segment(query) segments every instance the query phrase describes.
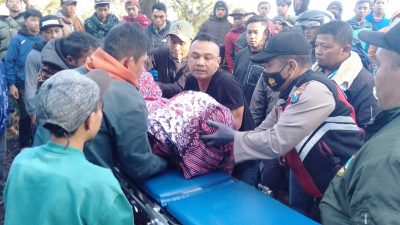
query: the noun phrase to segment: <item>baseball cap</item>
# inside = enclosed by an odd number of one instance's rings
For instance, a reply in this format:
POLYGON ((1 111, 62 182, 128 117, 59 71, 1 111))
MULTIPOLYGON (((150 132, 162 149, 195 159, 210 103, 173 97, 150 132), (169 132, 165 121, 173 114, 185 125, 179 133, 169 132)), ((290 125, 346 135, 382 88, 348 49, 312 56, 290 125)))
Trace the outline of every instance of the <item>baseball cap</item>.
POLYGON ((102 4, 110 4, 110 0, 95 0, 95 5, 102 4))
POLYGON ((64 70, 57 73, 44 82, 40 89, 36 98, 37 100, 37 117, 44 125, 49 124, 56 125, 62 128, 66 131, 70 133, 76 130, 96 108, 100 100, 101 96, 105 93, 111 82, 111 80, 107 73, 101 70, 94 70, 90 72, 85 76, 73 70, 64 70))
POLYGON ((132 5, 138 7, 140 7, 139 1, 137 0, 125 0, 125 1, 124 3, 126 8, 128 5, 132 5))
POLYGON ((66 4, 77 3, 77 0, 61 0, 61 4, 66 4))
POLYGON ((251 60, 256 63, 263 63, 277 56, 282 55, 311 55, 311 46, 309 42, 302 33, 295 31, 288 31, 286 32, 281 32, 276 35, 271 37, 262 52, 255 55, 251 56, 251 60))
POLYGON ((193 26, 188 22, 184 20, 180 20, 182 21, 177 21, 172 24, 170 29, 167 35, 174 35, 176 36, 183 41, 188 42, 192 40, 195 36, 195 34, 193 26))
POLYGON ((372 31, 361 31, 358 36, 360 40, 367 43, 395 52, 400 55, 400 47, 399 43, 400 35, 400 23, 399 23, 393 27, 388 31, 385 33, 386 32, 372 31))
POLYGON ((63 26, 60 22, 59 18, 57 16, 53 15, 47 15, 43 17, 42 17, 40 21, 40 30, 42 31, 47 28, 50 27, 58 27, 62 28, 63 26))

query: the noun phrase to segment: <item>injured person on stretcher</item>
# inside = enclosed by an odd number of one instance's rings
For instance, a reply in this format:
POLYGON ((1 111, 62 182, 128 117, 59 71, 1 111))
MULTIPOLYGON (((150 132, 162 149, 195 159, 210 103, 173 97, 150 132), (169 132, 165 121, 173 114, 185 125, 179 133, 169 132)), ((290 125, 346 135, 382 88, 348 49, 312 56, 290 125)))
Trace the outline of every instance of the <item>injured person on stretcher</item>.
POLYGON ((204 142, 200 139, 201 135, 211 134, 215 132, 214 128, 210 126, 205 122, 208 120, 217 121, 237 130, 235 121, 230 110, 205 93, 190 91, 184 92, 177 95, 170 99, 162 98, 162 94, 161 90, 150 73, 144 72, 140 75, 139 84, 139 90, 145 100, 148 111, 148 133, 153 152, 161 156, 174 158, 178 163, 180 168, 183 172, 185 178, 189 178, 209 173, 215 170, 221 170, 231 174, 234 168, 233 147, 233 143, 228 143, 218 147, 214 147, 206 146, 204 142))

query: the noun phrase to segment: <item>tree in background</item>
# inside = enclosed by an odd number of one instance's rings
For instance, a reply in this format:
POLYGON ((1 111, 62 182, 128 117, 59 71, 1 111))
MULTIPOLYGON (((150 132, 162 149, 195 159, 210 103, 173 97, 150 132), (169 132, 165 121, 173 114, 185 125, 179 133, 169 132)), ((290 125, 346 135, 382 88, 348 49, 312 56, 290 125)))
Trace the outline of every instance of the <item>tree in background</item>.
POLYGON ((192 24, 196 32, 197 32, 203 22, 208 18, 212 11, 213 7, 213 1, 207 0, 173 0, 170 4, 171 8, 176 12, 179 19, 188 21, 192 24))
POLYGON ((141 13, 146 15, 148 18, 152 18, 151 17, 152 12, 151 9, 154 3, 159 2, 159 0, 140 0, 140 9, 141 13))

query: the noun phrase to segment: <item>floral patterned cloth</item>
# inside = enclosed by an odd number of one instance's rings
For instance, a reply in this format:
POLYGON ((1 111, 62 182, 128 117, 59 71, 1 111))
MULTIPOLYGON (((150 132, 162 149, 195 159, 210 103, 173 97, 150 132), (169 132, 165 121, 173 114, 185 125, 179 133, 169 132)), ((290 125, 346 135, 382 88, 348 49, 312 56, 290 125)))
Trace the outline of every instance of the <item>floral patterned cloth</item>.
POLYGON ((185 178, 189 178, 200 175, 205 174, 218 169, 231 173, 234 166, 233 147, 233 143, 229 143, 219 147, 212 147, 206 146, 199 136, 214 133, 215 129, 206 124, 206 120, 211 120, 225 124, 232 128, 237 129, 232 115, 230 110, 205 93, 189 91, 181 93, 168 100, 161 97, 161 90, 154 81, 151 75, 147 73, 143 73, 139 80, 139 90, 144 97, 149 111, 148 120, 148 131, 154 152, 161 155, 176 156, 185 178))

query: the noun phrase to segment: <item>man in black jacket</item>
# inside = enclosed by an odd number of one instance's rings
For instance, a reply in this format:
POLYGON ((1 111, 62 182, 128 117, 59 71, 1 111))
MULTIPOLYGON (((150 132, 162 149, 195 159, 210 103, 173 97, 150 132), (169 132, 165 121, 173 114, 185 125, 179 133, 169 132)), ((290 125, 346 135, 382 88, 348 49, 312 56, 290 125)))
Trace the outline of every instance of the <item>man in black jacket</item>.
POLYGON ((268 20, 261 16, 252 16, 247 22, 246 27, 246 31, 247 47, 239 51, 235 58, 233 76, 237 78, 242 86, 247 103, 251 104, 250 103, 254 90, 258 80, 264 69, 265 63, 260 64, 258 63, 254 63, 250 60, 250 56, 261 52, 265 44, 268 39, 269 34, 268 27, 268 20))
POLYGON ((160 2, 156 2, 152 7, 152 14, 151 18, 152 22, 144 31, 146 35, 150 38, 150 49, 154 49, 160 47, 167 46, 167 42, 166 35, 169 31, 171 24, 171 23, 167 18, 167 10, 166 5, 160 2))
POLYGON ((356 122, 361 128, 365 128, 372 118, 380 111, 377 100, 374 96, 373 92, 374 84, 371 74, 364 68, 360 58, 357 53, 351 51, 352 47, 352 29, 350 25, 342 21, 332 21, 320 27, 317 35, 315 53, 318 65, 314 65, 314 70, 319 70, 331 79, 335 81, 344 92, 350 104, 354 107, 356 115, 356 122))
POLYGON ((194 29, 190 23, 182 20, 183 21, 178 21, 172 24, 171 28, 167 34, 167 46, 154 49, 149 53, 149 57, 146 64, 147 69, 151 72, 158 83, 162 91, 162 96, 166 98, 170 98, 179 93, 183 90, 187 78, 189 74, 187 67, 187 59, 191 43, 195 34, 194 29), (158 73, 158 77, 154 75, 158 73))

